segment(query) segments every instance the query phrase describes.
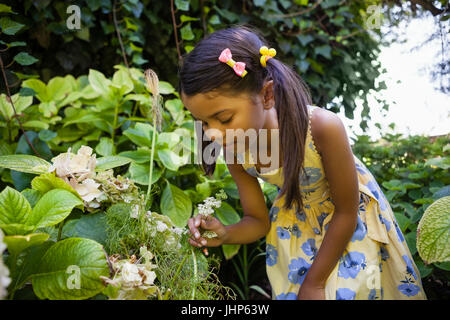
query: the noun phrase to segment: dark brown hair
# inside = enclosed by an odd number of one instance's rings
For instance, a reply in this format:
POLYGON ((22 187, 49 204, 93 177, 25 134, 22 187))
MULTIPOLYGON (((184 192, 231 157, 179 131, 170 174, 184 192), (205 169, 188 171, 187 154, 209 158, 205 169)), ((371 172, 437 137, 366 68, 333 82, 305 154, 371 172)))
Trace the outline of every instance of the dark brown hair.
MULTIPOLYGON (((179 70, 179 92, 189 96, 210 91, 216 89, 225 94, 242 93, 248 93, 250 99, 259 94, 265 81, 273 80, 275 101, 275 107, 277 111, 280 134, 280 147, 283 159, 282 168, 283 166, 284 181, 281 191, 281 195, 286 194, 285 209, 291 209, 294 202, 298 208, 303 208, 303 203, 300 190, 300 172, 303 168, 305 148, 305 142, 308 124, 308 114, 307 105, 311 103, 309 89, 298 74, 291 68, 275 58, 269 59, 264 68, 260 63, 261 55, 259 51, 261 46, 271 47, 258 30, 248 24, 239 24, 225 29, 219 30, 207 36, 198 43, 192 51, 183 55, 179 70), (230 48, 234 60, 245 62, 248 73, 244 78, 237 76, 231 68, 217 59, 224 48, 230 48)), ((215 162, 211 165, 205 164, 201 155, 203 169, 207 175, 211 175, 215 169, 215 162)), ((201 138, 202 151, 211 141, 205 141, 201 138)))

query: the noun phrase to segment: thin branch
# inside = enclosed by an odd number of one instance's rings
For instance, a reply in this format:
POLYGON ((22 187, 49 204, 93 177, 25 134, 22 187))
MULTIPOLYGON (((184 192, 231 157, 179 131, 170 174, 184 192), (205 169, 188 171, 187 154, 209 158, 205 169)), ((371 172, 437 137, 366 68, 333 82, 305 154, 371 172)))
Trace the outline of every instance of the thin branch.
POLYGON ((42 157, 30 141, 25 131, 18 115, 15 108, 11 95, 9 88, 10 88, 6 75, 5 69, 2 58, 0 53, 0 65, 2 72, 6 90, 7 96, 7 100, 9 100, 13 109, 14 115, 16 117, 19 124, 20 128, 27 143, 36 155, 37 156, 42 158, 42 157))
POLYGON ((113 6, 113 19, 115 28, 120 46, 124 62, 128 70, 129 68, 128 62, 127 60, 125 50, 123 44, 123 43, 118 26, 116 14, 116 8, 117 0, 115 0, 113 6))
POLYGON ((414 5, 420 5, 423 9, 428 11, 434 16, 436 16, 446 11, 444 10, 446 9, 439 9, 432 4, 431 2, 423 0, 410 0, 410 2, 414 5))
POLYGON ((270 15, 269 18, 289 18, 297 16, 302 15, 309 12, 313 10, 323 2, 323 0, 318 0, 314 5, 306 9, 296 12, 287 14, 277 15, 270 15))
POLYGON ((176 21, 175 14, 176 11, 174 9, 174 2, 175 1, 171 0, 171 13, 174 30, 175 40, 176 47, 179 60, 183 59, 182 58, 181 51, 180 51, 178 38, 176 21))

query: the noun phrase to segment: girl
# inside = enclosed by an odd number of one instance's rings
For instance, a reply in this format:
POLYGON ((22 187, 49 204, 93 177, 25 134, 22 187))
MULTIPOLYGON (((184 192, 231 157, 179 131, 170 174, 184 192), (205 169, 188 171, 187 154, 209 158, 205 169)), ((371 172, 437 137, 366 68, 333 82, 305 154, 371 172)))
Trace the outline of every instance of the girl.
MULTIPOLYGON (((205 218, 199 215, 189 220, 190 244, 199 247, 251 243, 266 235, 266 269, 272 289, 272 297, 276 299, 426 299, 419 273, 389 204, 371 173, 353 154, 343 124, 335 114, 312 105, 307 87, 293 70, 275 58, 276 50, 265 47, 267 42, 259 32, 251 27, 242 25, 214 32, 199 42, 193 50, 184 56, 179 73, 179 90, 183 103, 196 119, 202 121, 202 132, 216 130, 208 137, 213 141, 217 138, 224 148, 224 155, 229 171, 237 184, 244 215, 239 223, 225 226, 216 218, 205 218), (262 146, 256 142, 256 154, 251 153, 247 140, 243 152, 230 159, 228 151, 237 149, 239 142, 222 139, 231 130, 278 130, 280 150, 279 157, 281 167, 271 170, 265 169, 257 155, 262 146), (279 193, 269 212, 257 177, 277 186, 279 193), (214 231, 218 237, 206 239, 200 236, 200 229, 214 231)), ((215 163, 208 165, 201 161, 207 175, 214 173, 215 163)), ((267 150, 273 150, 268 141, 267 150)), ((202 148, 209 144, 202 141, 202 148)))

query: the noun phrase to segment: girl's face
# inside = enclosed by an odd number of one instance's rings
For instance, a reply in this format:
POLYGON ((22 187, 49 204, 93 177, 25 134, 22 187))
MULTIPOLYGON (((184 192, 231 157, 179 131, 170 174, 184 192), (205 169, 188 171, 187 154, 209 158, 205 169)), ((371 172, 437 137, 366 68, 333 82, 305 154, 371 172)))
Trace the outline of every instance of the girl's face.
MULTIPOLYGON (((231 96, 225 96, 215 89, 211 92, 197 94, 192 96, 186 96, 182 92, 181 97, 183 103, 193 116, 195 120, 202 121, 202 125, 206 135, 212 140, 219 139, 222 137, 222 146, 227 149, 236 148, 238 143, 242 143, 243 139, 237 139, 247 132, 254 129, 258 135, 259 129, 268 128, 273 120, 274 104, 272 85, 273 81, 269 81, 264 87, 259 95, 255 96, 253 100, 246 94, 231 96), (228 141, 226 136, 228 129, 234 130, 228 132, 229 133, 233 132, 234 141, 228 141)), ((246 136, 244 149, 248 149, 249 143, 248 136, 246 136)))

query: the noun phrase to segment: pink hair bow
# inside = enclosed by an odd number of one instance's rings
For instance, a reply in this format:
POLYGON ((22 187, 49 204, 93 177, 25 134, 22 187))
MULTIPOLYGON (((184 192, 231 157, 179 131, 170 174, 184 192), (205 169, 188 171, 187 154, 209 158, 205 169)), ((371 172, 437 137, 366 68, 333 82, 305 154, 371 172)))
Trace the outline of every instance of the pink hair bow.
POLYGON ((242 78, 248 73, 245 69, 246 64, 243 62, 236 62, 232 59, 232 55, 230 49, 226 47, 221 53, 218 59, 222 62, 225 63, 231 67, 232 67, 236 74, 242 77, 242 78))

